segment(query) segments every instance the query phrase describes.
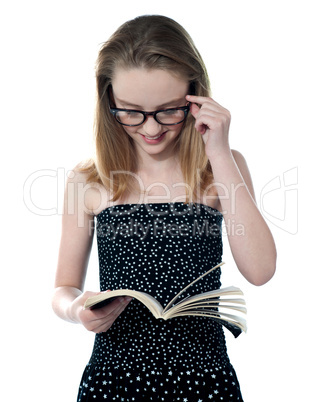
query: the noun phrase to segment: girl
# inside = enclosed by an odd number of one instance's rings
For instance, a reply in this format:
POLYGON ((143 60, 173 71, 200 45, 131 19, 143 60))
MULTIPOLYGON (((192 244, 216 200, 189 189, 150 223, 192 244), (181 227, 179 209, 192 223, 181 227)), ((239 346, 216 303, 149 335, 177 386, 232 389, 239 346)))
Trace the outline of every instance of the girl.
MULTIPOLYGON (((275 273, 276 251, 272 236, 255 203, 253 187, 245 160, 241 154, 230 149, 228 138, 230 113, 210 97, 209 82, 205 66, 191 38, 179 24, 164 16, 142 16, 123 24, 102 47, 97 62, 96 155, 94 161, 77 166, 66 190, 61 243, 53 301, 53 307, 57 315, 70 322, 79 323, 96 334, 93 352, 80 384, 78 401, 242 401, 240 386, 227 354, 223 329, 219 323, 204 317, 180 317, 166 321, 156 320, 140 302, 126 298, 118 298, 108 305, 97 310, 83 310, 87 298, 98 293, 83 290, 95 223, 98 243, 101 292, 119 288, 130 288, 151 293, 163 306, 183 287, 222 260, 221 223, 224 219, 233 256, 239 270, 249 282, 259 286, 266 283, 275 273), (236 230, 227 230, 230 222, 236 230)), ((189 293, 197 293, 220 287, 220 268, 194 285, 189 293)))

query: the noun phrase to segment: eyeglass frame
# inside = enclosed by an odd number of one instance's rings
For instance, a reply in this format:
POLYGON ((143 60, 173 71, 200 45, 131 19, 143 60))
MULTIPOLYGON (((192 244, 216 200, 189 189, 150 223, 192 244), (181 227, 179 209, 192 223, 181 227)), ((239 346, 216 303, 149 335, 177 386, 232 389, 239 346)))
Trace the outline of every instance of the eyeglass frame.
POLYGON ((115 118, 118 123, 125 126, 134 127, 142 125, 146 120, 148 115, 149 116, 153 116, 153 117, 158 124, 165 125, 165 126, 170 125, 176 125, 180 124, 185 121, 186 118, 189 112, 190 106, 190 102, 188 102, 186 106, 179 107, 159 110, 151 112, 147 112, 139 110, 130 109, 116 108, 112 108, 110 102, 110 97, 109 99, 109 109, 111 113, 115 118), (183 110, 184 112, 184 119, 176 123, 162 123, 157 119, 156 115, 161 112, 171 111, 172 110, 183 110), (143 120, 141 123, 137 124, 126 124, 121 122, 117 119, 116 114, 116 113, 120 111, 129 112, 134 112, 139 113, 143 115, 143 120))

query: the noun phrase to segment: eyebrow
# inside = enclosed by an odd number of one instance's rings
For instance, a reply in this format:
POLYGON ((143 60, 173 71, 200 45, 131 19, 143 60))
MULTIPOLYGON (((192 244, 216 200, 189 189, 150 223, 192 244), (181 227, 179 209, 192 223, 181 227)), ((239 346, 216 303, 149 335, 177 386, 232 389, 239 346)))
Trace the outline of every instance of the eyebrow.
MULTIPOLYGON (((169 105, 178 104, 182 102, 186 101, 184 97, 182 98, 177 98, 165 103, 158 106, 157 109, 158 110, 168 107, 169 105)), ((128 107, 136 109, 144 109, 139 105, 137 105, 124 100, 122 100, 119 98, 117 98, 118 102, 119 102, 128 107)))

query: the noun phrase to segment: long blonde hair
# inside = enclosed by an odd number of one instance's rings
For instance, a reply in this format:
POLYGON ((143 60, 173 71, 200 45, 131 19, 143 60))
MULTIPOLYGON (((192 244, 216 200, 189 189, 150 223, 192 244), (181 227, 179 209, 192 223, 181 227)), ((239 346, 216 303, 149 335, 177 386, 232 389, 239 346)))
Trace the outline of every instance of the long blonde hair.
MULTIPOLYGON (((112 195, 114 201, 121 199, 133 186, 130 173, 136 172, 137 162, 132 140, 125 132, 122 126, 117 123, 109 110, 109 89, 117 68, 133 68, 162 69, 186 78, 189 82, 189 94, 204 96, 210 96, 210 85, 206 69, 202 59, 191 38, 184 28, 173 20, 167 17, 156 15, 147 15, 138 17, 123 24, 118 29, 102 47, 99 53, 96 66, 97 102, 96 107, 95 130, 96 153, 95 158, 85 165, 82 170, 87 172, 89 182, 98 182, 104 185, 112 195)), ((188 202, 199 196, 206 186, 212 182, 212 172, 205 153, 203 140, 199 134, 195 132, 193 117, 189 114, 175 144, 179 157, 180 164, 186 185, 189 190, 186 195, 188 202)))

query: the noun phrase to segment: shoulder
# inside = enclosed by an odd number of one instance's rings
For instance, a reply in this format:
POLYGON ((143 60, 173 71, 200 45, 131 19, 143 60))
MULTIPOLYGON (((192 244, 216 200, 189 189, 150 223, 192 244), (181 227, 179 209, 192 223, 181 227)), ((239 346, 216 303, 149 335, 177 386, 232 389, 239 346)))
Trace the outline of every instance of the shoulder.
POLYGON ((76 182, 88 184, 95 182, 99 182, 99 176, 96 167, 96 165, 93 159, 89 159, 79 162, 70 172, 70 178, 76 182))
POLYGON ((241 153, 237 150, 231 149, 232 155, 239 168, 241 167, 239 166, 247 166, 246 160, 242 153, 241 153))
POLYGON ((81 189, 86 187, 87 188, 91 187, 93 183, 90 179, 90 171, 87 170, 83 168, 83 164, 81 161, 80 163, 76 165, 73 169, 69 170, 67 176, 67 189, 72 189, 76 192, 77 192, 81 189))
POLYGON ((101 205, 105 205, 106 199, 109 199, 107 191, 98 178, 94 163, 81 162, 68 172, 67 184, 65 191, 67 199, 72 199, 77 205, 77 209, 83 210, 85 212, 90 215, 95 215, 101 209, 101 205))
POLYGON ((246 160, 243 154, 236 150, 232 149, 231 152, 234 159, 241 173, 243 172, 246 173, 246 172, 249 173, 249 168, 246 160))
POLYGON ((253 184, 249 168, 246 160, 242 153, 236 150, 232 149, 231 151, 235 162, 248 189, 252 196, 254 200, 255 198, 253 184))

